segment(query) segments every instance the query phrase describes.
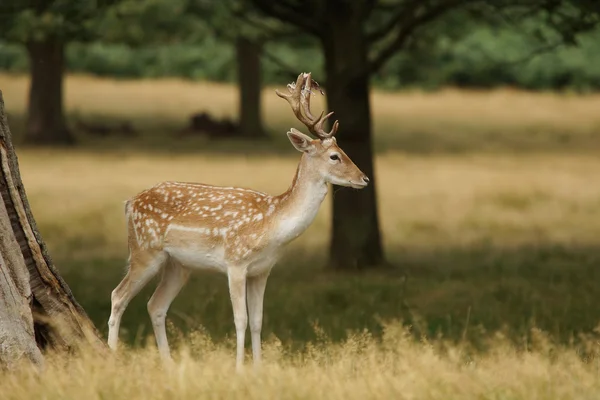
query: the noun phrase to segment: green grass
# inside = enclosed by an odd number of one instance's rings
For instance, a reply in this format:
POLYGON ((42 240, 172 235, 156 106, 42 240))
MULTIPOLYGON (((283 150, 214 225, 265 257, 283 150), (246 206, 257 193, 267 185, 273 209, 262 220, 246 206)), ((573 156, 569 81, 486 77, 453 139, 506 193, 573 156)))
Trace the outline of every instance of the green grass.
MULTIPOLYGON (((329 338, 338 341, 344 339, 348 332, 366 329, 377 337, 384 321, 400 320, 413 327, 414 335, 438 336, 457 341, 466 338, 476 343, 492 332, 505 328, 511 339, 520 342, 527 336, 531 328, 537 327, 565 344, 580 334, 592 332, 600 320, 596 302, 600 295, 598 265, 600 254, 597 248, 566 247, 561 245, 527 246, 510 249, 502 249, 481 245, 461 249, 455 248, 405 252, 392 255, 392 260, 403 271, 381 272, 358 275, 334 275, 310 266, 311 264, 322 265, 323 259, 296 261, 300 255, 289 256, 273 273, 267 288, 265 304, 265 335, 273 335, 287 345, 300 346, 316 339, 313 325, 317 324, 329 338)), ((231 310, 225 277, 218 275, 197 273, 176 299, 169 313, 169 319, 177 329, 187 332, 201 327, 215 340, 221 340, 234 334, 231 310)), ((123 259, 90 261, 61 265, 64 277, 71 286, 75 295, 104 334, 110 310, 110 291, 122 276, 123 259)), ((145 305, 155 286, 151 283, 131 303, 124 317, 122 338, 131 344, 143 344, 152 331, 145 305)))

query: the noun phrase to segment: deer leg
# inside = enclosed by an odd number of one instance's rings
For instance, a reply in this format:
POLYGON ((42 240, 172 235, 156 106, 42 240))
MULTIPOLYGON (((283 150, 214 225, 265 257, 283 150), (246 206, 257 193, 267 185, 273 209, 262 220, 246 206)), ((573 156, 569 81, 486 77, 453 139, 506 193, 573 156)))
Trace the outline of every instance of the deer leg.
POLYGON ((230 268, 228 271, 228 279, 230 295, 233 310, 237 344, 236 349, 236 368, 239 372, 243 366, 244 356, 245 334, 247 326, 248 318, 246 304, 246 271, 230 268))
POLYGON ((247 294, 249 321, 251 334, 252 348, 254 365, 257 366, 261 363, 261 335, 263 315, 263 302, 265 290, 269 273, 264 273, 266 274, 248 278, 247 287, 247 294))
POLYGON ((163 266, 166 260, 166 255, 163 253, 153 254, 139 255, 131 257, 129 269, 126 275, 116 288, 112 291, 111 298, 111 313, 108 324, 109 325, 108 344, 112 350, 117 350, 119 328, 122 316, 129 303, 139 292, 160 270, 163 266))
POLYGON ((154 293, 150 299, 147 306, 152 323, 157 345, 161 358, 166 361, 170 361, 171 359, 167 337, 165 324, 167 312, 172 302, 187 281, 190 275, 190 271, 182 267, 177 263, 173 261, 167 263, 166 267, 164 268, 161 280, 154 293))

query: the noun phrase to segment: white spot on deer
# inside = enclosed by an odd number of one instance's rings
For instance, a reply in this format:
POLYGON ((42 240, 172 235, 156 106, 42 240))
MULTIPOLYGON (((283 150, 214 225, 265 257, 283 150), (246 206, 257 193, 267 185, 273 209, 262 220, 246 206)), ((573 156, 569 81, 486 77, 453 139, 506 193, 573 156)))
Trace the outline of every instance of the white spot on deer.
POLYGON ((263 215, 264 214, 260 213, 253 216, 252 221, 259 221, 263 219, 263 215))

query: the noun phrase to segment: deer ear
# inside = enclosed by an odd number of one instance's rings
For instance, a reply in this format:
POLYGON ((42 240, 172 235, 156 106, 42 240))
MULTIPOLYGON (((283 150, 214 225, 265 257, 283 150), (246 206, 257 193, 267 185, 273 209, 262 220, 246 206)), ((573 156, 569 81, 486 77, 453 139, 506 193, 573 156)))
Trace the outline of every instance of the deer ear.
POLYGON ((308 136, 293 128, 287 132, 288 137, 293 146, 300 152, 311 152, 314 148, 314 144, 312 143, 312 139, 308 136))

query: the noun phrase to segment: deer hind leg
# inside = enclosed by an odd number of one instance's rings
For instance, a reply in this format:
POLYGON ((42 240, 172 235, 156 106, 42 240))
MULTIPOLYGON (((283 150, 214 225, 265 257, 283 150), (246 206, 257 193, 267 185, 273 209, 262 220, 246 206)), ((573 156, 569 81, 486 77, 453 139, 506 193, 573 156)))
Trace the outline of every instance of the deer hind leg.
POLYGON ((229 268, 227 272, 230 296, 234 315, 234 322, 236 330, 236 339, 237 343, 236 348, 236 369, 240 372, 243 366, 244 355, 245 333, 247 327, 248 319, 246 301, 246 273, 245 269, 229 268))
POLYGON ((154 293, 148 303, 148 310, 152 323, 158 349, 163 360, 167 361, 171 360, 170 352, 166 332, 165 322, 167 312, 172 302, 180 291, 189 278, 190 271, 184 268, 178 263, 172 260, 166 265, 163 271, 161 280, 154 293))
POLYGON ((248 277, 247 286, 247 296, 249 320, 254 365, 257 366, 261 364, 261 335, 263 316, 263 302, 265 290, 269 274, 268 272, 261 275, 252 277, 248 277))
POLYGON ((118 336, 121 319, 124 312, 129 303, 139 292, 160 270, 164 265, 167 259, 167 255, 163 252, 154 252, 135 254, 130 260, 129 270, 126 275, 116 288, 112 291, 111 298, 111 313, 108 324, 109 325, 108 344, 112 350, 117 350, 118 336))

